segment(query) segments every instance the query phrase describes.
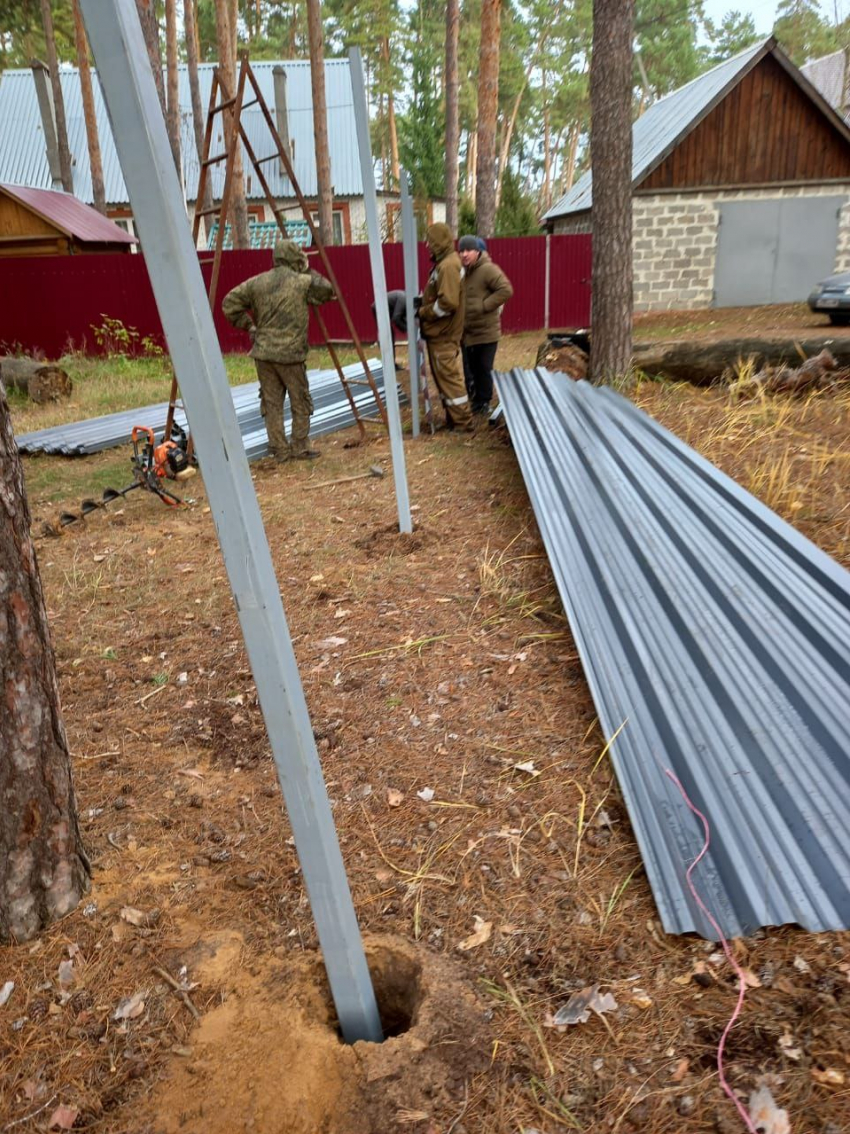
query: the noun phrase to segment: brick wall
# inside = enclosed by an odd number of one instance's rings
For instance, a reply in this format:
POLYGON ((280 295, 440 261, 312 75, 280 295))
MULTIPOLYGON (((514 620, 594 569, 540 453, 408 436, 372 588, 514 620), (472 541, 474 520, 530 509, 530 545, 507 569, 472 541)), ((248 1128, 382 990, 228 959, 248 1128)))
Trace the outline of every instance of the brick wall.
MULTIPOLYGON (((850 270, 850 184, 818 186, 648 195, 634 197, 633 228, 634 298, 637 311, 683 308, 707 308, 712 305, 720 203, 727 201, 795 197, 838 196, 847 192, 847 201, 841 211, 834 271, 850 270)), ((592 229, 590 211, 553 220, 554 233, 589 233, 592 229)))

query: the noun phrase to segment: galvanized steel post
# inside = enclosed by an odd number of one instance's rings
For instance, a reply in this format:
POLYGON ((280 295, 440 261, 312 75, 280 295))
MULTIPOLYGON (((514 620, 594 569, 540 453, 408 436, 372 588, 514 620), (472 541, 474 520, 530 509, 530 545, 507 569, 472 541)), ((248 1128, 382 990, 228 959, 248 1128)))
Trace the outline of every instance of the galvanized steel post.
POLYGON ((412 437, 418 437, 420 427, 419 384, 419 360, 418 337, 414 307, 414 297, 419 291, 418 269, 417 234, 409 181, 409 174, 402 169, 400 180, 403 253, 410 382, 410 394, 412 414, 412 437))
POLYGON ((391 325, 389 316, 385 273, 382 250, 381 232, 377 212, 377 202, 369 126, 369 119, 361 54, 358 47, 349 50, 352 91, 362 178, 374 297, 385 380, 385 392, 400 532, 412 533, 412 527, 397 387, 395 380, 395 359, 391 325))
POLYGON ((223 362, 185 210, 134 0, 82 0, 83 14, 156 301, 204 473, 205 484, 279 776, 344 1039, 381 1041, 379 1016, 274 569, 235 414, 223 362))

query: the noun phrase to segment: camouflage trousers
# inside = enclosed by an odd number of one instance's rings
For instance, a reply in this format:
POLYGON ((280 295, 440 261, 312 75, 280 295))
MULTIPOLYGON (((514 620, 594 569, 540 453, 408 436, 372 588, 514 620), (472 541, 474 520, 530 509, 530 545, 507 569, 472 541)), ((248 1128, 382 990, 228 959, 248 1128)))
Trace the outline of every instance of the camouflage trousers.
POLYGON ((432 342, 426 340, 429 360, 433 377, 446 410, 448 427, 466 430, 472 430, 472 416, 464 378, 460 344, 438 340, 432 342))
POLYGON ((310 417, 314 409, 304 363, 278 363, 265 360, 255 360, 260 386, 261 412, 265 420, 268 435, 269 451, 272 456, 281 459, 304 452, 309 448, 308 442, 310 417), (284 423, 284 404, 288 393, 290 401, 291 423, 291 440, 287 441, 284 423))

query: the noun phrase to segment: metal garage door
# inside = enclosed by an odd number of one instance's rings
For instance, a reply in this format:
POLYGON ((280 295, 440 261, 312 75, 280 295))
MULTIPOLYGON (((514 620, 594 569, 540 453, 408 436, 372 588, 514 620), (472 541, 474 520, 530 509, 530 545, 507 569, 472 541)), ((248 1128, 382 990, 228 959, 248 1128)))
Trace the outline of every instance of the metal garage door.
POLYGON ((715 278, 714 306, 719 307, 802 301, 817 281, 833 272, 837 248, 839 211, 846 197, 820 197, 721 202, 715 278))

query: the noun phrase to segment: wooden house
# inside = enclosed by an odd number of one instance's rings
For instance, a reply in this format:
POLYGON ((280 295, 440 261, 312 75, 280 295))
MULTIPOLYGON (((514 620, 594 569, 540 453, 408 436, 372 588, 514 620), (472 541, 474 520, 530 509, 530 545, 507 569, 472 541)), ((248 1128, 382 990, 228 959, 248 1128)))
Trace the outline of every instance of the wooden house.
MULTIPOLYGON (((635 304, 637 310, 717 307, 803 301, 819 278, 850 268, 850 127, 788 58, 772 37, 717 66, 653 104, 633 125, 633 252, 635 304)), ((589 170, 543 218, 550 233, 592 232, 592 174, 589 170)))
POLYGON ((66 193, 11 184, 0 183, 0 257, 11 257, 130 252, 136 243, 135 238, 91 207, 66 193))

